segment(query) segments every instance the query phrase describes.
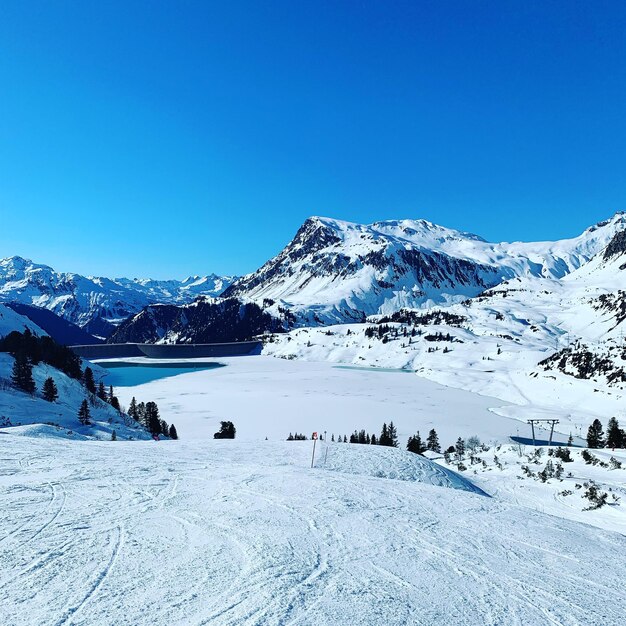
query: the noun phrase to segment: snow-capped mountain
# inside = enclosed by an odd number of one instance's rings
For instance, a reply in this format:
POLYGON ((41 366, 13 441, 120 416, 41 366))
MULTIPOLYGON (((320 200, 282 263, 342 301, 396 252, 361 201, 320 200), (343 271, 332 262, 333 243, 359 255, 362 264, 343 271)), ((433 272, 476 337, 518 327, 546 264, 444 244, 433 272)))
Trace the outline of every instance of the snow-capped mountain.
MULTIPOLYGON (((617 231, 593 258, 562 278, 528 275, 516 276, 463 301, 429 309, 403 308, 391 314, 370 316, 365 323, 313 328, 297 328, 286 334, 273 336, 264 348, 264 353, 288 359, 299 359, 408 370, 440 383, 504 400, 513 404, 500 410, 504 416, 525 419, 530 416, 561 419, 561 432, 567 432, 593 415, 605 420, 610 415, 623 416, 626 395, 626 228, 617 231)), ((608 224, 587 232, 594 235, 608 224)))
POLYGON ((626 214, 618 213, 613 218, 589 228, 578 237, 554 242, 490 243, 476 235, 447 228, 422 220, 387 221, 364 225, 318 217, 309 218, 301 227, 292 241, 276 256, 256 271, 235 281, 225 292, 224 296, 243 296, 256 300, 271 299, 290 309, 302 323, 333 323, 360 320, 365 315, 390 313, 402 307, 424 307, 461 301, 516 276, 562 278, 588 261, 606 246, 614 234, 626 226, 626 214))
POLYGON ((182 281, 174 280, 161 281, 146 279, 87 277, 72 273, 60 273, 48 266, 15 256, 0 260, 0 301, 29 304, 48 309, 65 319, 76 324, 97 335, 109 335, 116 325, 144 307, 154 303, 184 304, 192 301, 200 295, 217 296, 235 280, 231 275, 223 277, 215 275, 189 277, 182 281))

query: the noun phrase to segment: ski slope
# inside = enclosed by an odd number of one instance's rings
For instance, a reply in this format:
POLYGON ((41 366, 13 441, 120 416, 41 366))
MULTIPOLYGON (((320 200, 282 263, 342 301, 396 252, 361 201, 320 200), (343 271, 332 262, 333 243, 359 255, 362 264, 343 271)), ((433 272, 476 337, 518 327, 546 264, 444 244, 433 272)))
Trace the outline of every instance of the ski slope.
POLYGON ((0 623, 7 626, 80 624, 153 625, 349 625, 442 624, 471 625, 622 624, 626 603, 626 572, 615 564, 626 549, 626 537, 502 502, 473 492, 464 478, 451 475, 448 487, 434 485, 440 470, 421 459, 410 477, 406 452, 341 444, 330 445, 324 467, 325 446, 320 444, 317 466, 310 470, 311 442, 180 441, 176 442, 91 442, 33 439, 0 434, 0 623), (388 470, 379 478, 380 464, 390 470, 395 463, 406 479, 396 481, 388 470))

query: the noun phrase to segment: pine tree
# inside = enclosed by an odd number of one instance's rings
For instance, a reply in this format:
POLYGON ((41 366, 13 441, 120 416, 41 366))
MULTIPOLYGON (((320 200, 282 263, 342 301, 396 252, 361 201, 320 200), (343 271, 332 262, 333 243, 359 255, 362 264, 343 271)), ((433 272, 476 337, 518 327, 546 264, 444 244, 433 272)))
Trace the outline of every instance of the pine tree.
POLYGON ((398 439, 396 427, 394 426, 393 421, 390 421, 388 429, 388 432, 390 441, 390 445, 393 447, 398 447, 398 439))
POLYGON ((145 413, 146 409, 144 401, 137 404, 137 413, 138 417, 137 421, 145 426, 146 424, 145 413))
POLYGON ((177 430, 176 429, 174 425, 175 424, 171 424, 169 428, 169 437, 173 440, 177 440, 178 438, 177 430))
POLYGON ((459 461, 462 461, 464 457, 465 449, 465 444, 464 440, 460 437, 459 436, 455 445, 455 453, 459 461))
POLYGON ((609 419, 607 426, 607 435, 606 446, 612 448, 620 448, 624 446, 623 437, 623 431, 620 429, 618 420, 614 417, 609 419))
POLYGON ((371 437, 370 441, 371 445, 378 445, 379 442, 374 434, 372 434, 371 437))
POLYGON ((98 386, 96 394, 99 399, 105 401, 106 403, 107 399, 107 395, 105 387, 103 382, 101 380, 98 386))
POLYGON ((113 429, 111 436, 111 441, 116 441, 117 439, 116 431, 114 430, 113 429))
POLYGON ((128 411, 128 415, 134 419, 134 420, 139 421, 139 415, 137 403, 135 397, 133 396, 130 403, 128 411))
POLYGON ((599 419, 595 419, 588 429, 587 438, 587 444, 588 448, 600 448, 604 446, 604 434, 602 425, 599 419))
POLYGON ((43 399, 49 402, 55 402, 58 398, 58 391, 55 383, 52 377, 48 377, 44 382, 42 390, 42 395, 43 399))
POLYGON ((114 396, 115 398, 114 390, 112 385, 110 385, 109 388, 107 395, 107 401, 110 405, 112 403, 114 396))
POLYGON ((417 454, 422 454, 426 448, 424 447, 419 431, 415 434, 417 435, 412 436, 408 439, 407 446, 407 451, 417 454))
POLYGON ((154 402, 146 402, 145 409, 144 424, 151 434, 156 435, 160 434, 161 425, 160 420, 158 408, 157 404, 154 402))
POLYGON ((390 446, 390 440, 389 435, 388 428, 386 423, 383 423, 380 436, 378 441, 380 446, 390 446))
POLYGON ((214 434, 214 439, 234 439, 236 435, 236 429, 234 425, 231 421, 221 421, 220 424, 221 424, 220 431, 214 434))
POLYGON ((87 399, 84 399, 82 402, 78 413, 78 417, 81 424, 85 425, 89 425, 91 419, 89 407, 87 399))
POLYGON ((573 443, 573 438, 571 432, 570 432, 567 443, 567 447, 572 447, 573 443))
POLYGON ((27 393, 33 394, 35 390, 35 383, 32 374, 32 365, 28 359, 23 355, 17 354, 14 361, 11 378, 12 384, 19 389, 27 393))
POLYGON ((160 422, 160 432, 166 436, 168 435, 169 431, 169 426, 165 420, 161 419, 160 422))
POLYGON ((117 397, 113 395, 110 399, 110 404, 113 408, 119 412, 121 412, 121 409, 119 401, 117 397))
POLYGON ((427 439, 427 449, 439 453, 441 452, 441 449, 437 434, 434 428, 429 431, 427 439))
POLYGON ((92 369, 90 367, 86 367, 83 375, 83 379, 84 385, 88 392, 94 394, 96 393, 96 385, 92 369))

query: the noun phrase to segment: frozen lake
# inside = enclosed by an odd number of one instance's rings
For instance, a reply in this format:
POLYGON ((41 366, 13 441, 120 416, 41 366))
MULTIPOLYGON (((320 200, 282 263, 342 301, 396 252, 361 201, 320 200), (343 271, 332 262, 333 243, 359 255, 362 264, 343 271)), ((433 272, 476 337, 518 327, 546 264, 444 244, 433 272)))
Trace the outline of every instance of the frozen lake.
POLYGON ((133 361, 106 361, 97 364, 108 371, 104 382, 115 387, 132 387, 175 376, 196 371, 204 371, 224 367, 222 363, 212 362, 189 361, 167 362, 159 361, 155 362, 143 361, 139 362, 133 361))
POLYGON ((524 434, 528 426, 515 419, 497 413, 508 407, 507 403, 487 396, 452 388, 409 374, 370 368, 341 368, 332 363, 295 361, 263 356, 220 358, 227 367, 209 370, 200 368, 131 387, 121 385, 116 392, 125 407, 134 395, 138 401, 156 401, 163 419, 176 425, 179 435, 186 439, 212 438, 222 419, 235 422, 238 440, 284 440, 290 432, 301 432, 309 436, 314 431, 344 436, 362 428, 379 435, 383 422, 395 421, 403 448, 408 437, 419 431, 424 438, 431 428, 435 428, 446 447, 454 443, 458 437, 478 436, 484 441, 508 441, 511 435, 524 434))

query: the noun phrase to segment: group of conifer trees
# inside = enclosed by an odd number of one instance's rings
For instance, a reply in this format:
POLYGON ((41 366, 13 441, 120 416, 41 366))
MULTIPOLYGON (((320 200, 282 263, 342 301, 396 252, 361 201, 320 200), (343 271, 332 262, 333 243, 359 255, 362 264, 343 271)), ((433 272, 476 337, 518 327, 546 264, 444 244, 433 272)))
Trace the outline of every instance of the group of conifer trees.
POLYGON ((128 415, 140 424, 141 424, 154 436, 163 435, 175 440, 179 438, 174 424, 168 425, 166 421, 160 418, 159 410, 157 404, 153 401, 137 403, 136 398, 133 396, 128 409, 128 415))
MULTIPOLYGON (((383 424, 380 435, 370 434, 363 429, 359 431, 355 430, 349 437, 339 435, 337 439, 333 433, 330 440, 334 442, 352 443, 371 445, 378 445, 392 447, 398 447, 399 443, 396 428, 392 420, 388 423, 383 424)), ((425 442, 422 440, 419 431, 408 439, 406 447, 408 451, 420 454, 427 450, 431 450, 435 452, 441 452, 441 448, 436 430, 431 429, 425 442)))
MULTIPOLYGON (((32 366, 43 362, 63 372, 71 378, 78 379, 82 378, 81 360, 71 349, 56 342, 49 336, 39 337, 34 334, 27 328, 23 333, 15 331, 0 339, 0 352, 9 352, 19 363, 25 372, 25 364, 32 366)), ((19 386, 20 389, 27 390, 19 386)))
POLYGON ((626 446, 626 431, 620 428, 618 420, 614 417, 608 420, 606 436, 605 435, 602 424, 599 419, 595 419, 589 427, 587 434, 587 444, 588 448, 601 448, 605 447, 614 448, 622 448, 626 446))
POLYGON ((331 441, 336 442, 351 443, 371 445, 379 445, 393 447, 398 447, 397 429, 391 420, 388 426, 385 422, 378 437, 372 433, 371 435, 363 429, 359 431, 355 430, 349 438, 345 435, 339 435, 336 440, 334 434, 331 435, 331 441))
POLYGON ((97 399, 108 404, 121 414, 122 410, 117 396, 115 396, 112 384, 107 389, 102 381, 96 384, 93 371, 90 367, 86 367, 83 373, 82 382, 88 394, 83 400, 78 411, 78 419, 82 425, 91 425, 91 418, 90 405, 95 405, 97 399))
POLYGON ((428 450, 439 453, 442 451, 436 430, 434 428, 430 430, 425 442, 422 439, 419 431, 413 436, 408 439, 406 450, 417 454, 421 454, 428 450))

